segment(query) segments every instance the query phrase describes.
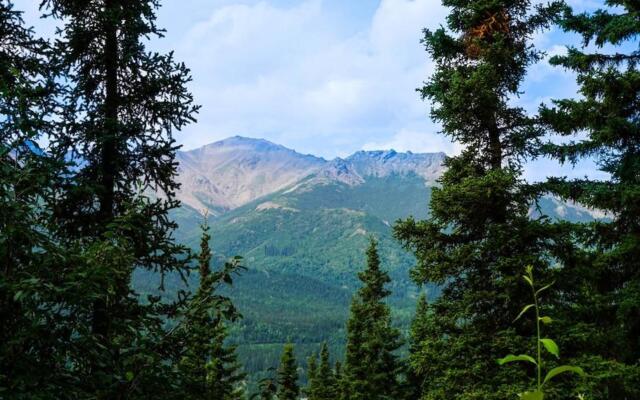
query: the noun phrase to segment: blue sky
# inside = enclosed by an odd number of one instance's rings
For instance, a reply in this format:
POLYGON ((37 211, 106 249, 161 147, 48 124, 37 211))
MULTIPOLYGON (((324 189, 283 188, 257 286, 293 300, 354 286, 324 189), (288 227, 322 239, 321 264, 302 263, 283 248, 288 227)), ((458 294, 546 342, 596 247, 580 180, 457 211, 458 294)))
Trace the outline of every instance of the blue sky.
MULTIPOLYGON (((197 122, 176 136, 187 150, 233 135, 265 138, 304 153, 311 153, 329 158, 344 156, 361 149, 390 149, 419 152, 442 151, 453 155, 460 149, 438 133, 439 127, 428 119, 429 105, 421 100, 415 91, 433 70, 433 64, 420 43, 422 28, 435 28, 442 24, 447 13, 437 0, 164 0, 158 15, 158 23, 167 30, 165 38, 153 41, 151 48, 162 51, 175 50, 176 58, 191 67, 194 79, 190 87, 202 109, 197 122)), ((533 111, 545 100, 575 95, 576 87, 573 76, 565 71, 550 67, 546 60, 532 68, 523 88, 524 94, 514 101, 533 111)), ((565 44, 578 44, 576 37, 554 30, 536 35, 534 44, 551 54, 562 53, 565 44)), ((36 9, 40 0, 14 0, 17 8, 27 11, 24 19, 45 34, 52 32, 51 22, 38 20, 36 9)), ((555 172, 555 164, 539 160, 527 167, 527 176, 537 180, 555 172)), ((593 0, 572 0, 571 5, 580 10, 590 10, 601 2, 593 0)), ((563 173, 580 176, 593 171, 593 165, 585 163, 572 170, 564 168, 563 173)))

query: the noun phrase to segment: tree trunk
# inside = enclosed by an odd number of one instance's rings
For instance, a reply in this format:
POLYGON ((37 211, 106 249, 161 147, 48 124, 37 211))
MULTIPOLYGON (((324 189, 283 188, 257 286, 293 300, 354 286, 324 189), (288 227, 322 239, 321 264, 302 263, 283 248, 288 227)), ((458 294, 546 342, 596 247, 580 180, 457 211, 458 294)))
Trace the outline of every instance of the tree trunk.
MULTIPOLYGON (((99 142, 101 147, 100 184, 99 202, 100 206, 99 215, 99 222, 103 230, 112 221, 114 210, 114 199, 117 151, 116 146, 119 134, 118 111, 118 65, 117 18, 119 7, 118 0, 106 0, 105 5, 107 16, 107 22, 105 26, 105 44, 104 55, 105 87, 106 91, 104 108, 105 114, 103 131, 99 142)), ((94 305, 92 326, 94 334, 107 338, 109 334, 110 321, 105 298, 94 301, 94 305)))

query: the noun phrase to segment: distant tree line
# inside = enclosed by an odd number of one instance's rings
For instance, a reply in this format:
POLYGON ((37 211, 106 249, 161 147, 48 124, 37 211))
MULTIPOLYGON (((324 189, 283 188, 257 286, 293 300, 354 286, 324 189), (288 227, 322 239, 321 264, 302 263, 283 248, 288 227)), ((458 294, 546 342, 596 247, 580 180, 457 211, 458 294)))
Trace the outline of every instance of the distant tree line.
MULTIPOLYGON (((443 292, 430 302, 422 294, 406 342, 392 322, 388 304, 390 276, 383 269, 374 238, 366 251, 367 265, 358 275, 361 285, 351 300, 344 361, 332 363, 326 342, 307 361, 305 387, 299 386, 300 368, 291 343, 284 346, 279 367, 251 395, 227 330, 241 315, 225 293, 242 268, 239 256, 212 268, 208 226, 203 222, 200 249, 196 253, 174 241, 170 211, 178 207, 174 132, 195 121, 198 108, 187 88, 191 72, 171 55, 146 50, 147 41, 164 33, 155 23, 159 0, 44 0, 41 11, 60 25, 57 41, 36 38, 10 0, 0 2, 0 399, 293 399, 389 400, 500 399, 521 397, 525 400, 560 399, 640 399, 640 78, 637 39, 640 29, 640 5, 632 1, 610 0, 597 12, 578 14, 560 0, 542 4, 519 0, 442 0, 450 10, 444 27, 424 33, 423 42, 436 68, 420 92, 432 104, 431 118, 442 126, 442 133, 462 147, 461 154, 446 158, 446 171, 431 196, 429 218, 421 222, 410 218, 396 223, 395 237, 416 255, 412 278, 418 285, 437 282, 443 292), (528 71, 546 55, 534 47, 533 36, 554 26, 579 36, 584 42, 549 61, 577 75, 577 98, 555 100, 532 116, 516 101, 528 71), (542 156, 567 164, 592 159, 605 174, 604 179, 551 177, 536 184, 523 179, 524 163, 542 156), (573 223, 530 214, 530 207, 547 194, 599 210, 608 218, 586 223, 573 223), (193 272, 200 277, 194 292, 165 293, 163 282, 167 273, 186 278, 193 272), (135 270, 149 271, 160 278, 157 292, 143 296, 130 285, 135 270), (562 359, 586 374, 571 378, 557 360, 562 348, 562 359), (501 359, 525 364, 498 366, 499 357, 537 350, 536 359, 525 354, 501 359), (542 393, 541 371, 557 371, 546 378, 542 393), (555 282, 537 290, 532 276, 539 282, 555 282), (541 325, 550 337, 540 338, 541 325)), ((290 250, 264 247, 265 255, 287 255, 290 250)))

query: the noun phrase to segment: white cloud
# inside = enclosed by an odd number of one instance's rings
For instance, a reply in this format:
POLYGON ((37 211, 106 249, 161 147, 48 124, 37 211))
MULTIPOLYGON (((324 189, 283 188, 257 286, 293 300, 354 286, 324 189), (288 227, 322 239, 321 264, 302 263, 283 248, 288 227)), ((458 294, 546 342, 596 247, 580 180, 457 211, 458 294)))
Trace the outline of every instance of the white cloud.
MULTIPOLYGON (((432 66, 420 42, 421 31, 425 26, 436 27, 443 21, 446 12, 442 6, 434 6, 434 0, 382 0, 364 29, 344 35, 326 10, 328 4, 320 0, 306 0, 292 6, 280 7, 264 1, 252 4, 235 4, 219 6, 184 33, 176 50, 177 57, 192 67, 194 78, 192 89, 197 99, 203 106, 198 125, 188 127, 179 139, 188 147, 194 147, 234 134, 264 137, 301 150, 331 157, 342 152, 360 149, 365 143, 384 142, 396 132, 419 132, 419 136, 434 135, 436 130, 428 119, 428 108, 415 91, 427 77, 432 66)), ((446 149, 434 147, 431 151, 446 149)))
MULTIPOLYGON (((447 11, 438 0, 383 0, 350 4, 345 18, 337 18, 330 10, 341 4, 330 0, 164 0, 159 14, 159 26, 167 28, 166 39, 152 41, 149 46, 160 51, 175 50, 177 59, 183 61, 192 69, 194 80, 191 87, 197 102, 203 106, 198 123, 189 126, 176 138, 189 149, 236 134, 266 138, 303 152, 330 157, 346 155, 358 149, 393 148, 400 151, 444 151, 450 154, 458 153, 461 148, 437 133, 440 128, 429 120, 429 107, 415 91, 434 69, 420 41, 423 27, 433 29, 444 24, 447 11), (367 9, 356 17, 355 9, 367 9)), ((523 87, 525 94, 513 101, 533 113, 543 100, 575 96, 576 84, 572 75, 561 68, 551 66, 545 60, 531 68, 523 87)), ((534 35, 534 44, 551 55, 564 53, 564 43, 575 41, 556 29, 534 35)), ((43 30, 51 30, 54 22, 38 20, 37 5, 41 0, 16 0, 16 7, 26 10, 25 20, 43 30)), ((574 0, 570 3, 578 9, 592 8, 595 2, 590 0, 574 0)))
POLYGON ((391 149, 403 152, 409 151, 416 152, 426 152, 443 151, 449 155, 457 155, 462 151, 462 147, 458 144, 452 142, 442 135, 427 134, 424 132, 402 129, 394 135, 389 140, 376 142, 370 142, 363 145, 364 150, 391 149))

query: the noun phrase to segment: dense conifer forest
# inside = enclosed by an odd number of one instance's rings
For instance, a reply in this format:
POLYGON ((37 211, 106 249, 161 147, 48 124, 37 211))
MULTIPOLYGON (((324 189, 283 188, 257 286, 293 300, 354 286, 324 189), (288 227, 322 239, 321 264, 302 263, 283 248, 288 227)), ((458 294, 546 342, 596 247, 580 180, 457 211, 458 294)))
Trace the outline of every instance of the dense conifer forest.
MULTIPOLYGON (((39 12, 59 26, 55 38, 41 38, 23 19, 23 7, 38 7, 32 2, 0 0, 0 399, 186 399, 357 400, 640 399, 640 52, 640 4, 634 1, 606 0, 596 12, 578 13, 562 0, 539 3, 523 0, 442 0, 449 13, 439 29, 423 31, 422 44, 436 68, 417 92, 430 107, 430 118, 442 127, 440 134, 462 147, 461 153, 444 158, 445 172, 434 186, 414 208, 429 207, 429 212, 393 222, 393 238, 368 237, 359 261, 350 260, 344 270, 357 279, 357 288, 346 297, 311 283, 282 280, 281 290, 318 291, 318 297, 338 297, 348 322, 342 327, 317 326, 274 332, 260 326, 241 325, 244 317, 272 311, 243 309, 234 300, 234 282, 245 278, 259 293, 262 275, 248 270, 242 253, 225 260, 213 255, 209 217, 199 215, 198 243, 175 240, 179 216, 177 138, 182 127, 196 123, 200 107, 189 89, 192 71, 172 54, 149 51, 149 44, 166 34, 155 22, 161 0, 42 0, 39 12), (542 61, 574 73, 578 90, 572 98, 554 99, 531 113, 516 104, 528 71, 542 61), (525 180, 524 165, 542 157, 570 165, 588 159, 596 162, 603 179, 552 177, 536 183, 525 180), (253 374, 256 355, 238 348, 244 339, 285 336, 290 343, 268 349, 279 357, 279 364, 253 374), (540 205, 550 196, 602 212, 607 218, 579 221, 551 218, 540 205), (580 37, 583 43, 547 60, 535 44, 535 34, 556 28, 580 37), (415 258, 410 275, 401 278, 382 253, 392 240, 415 258), (393 290, 406 290, 397 280, 413 281, 420 293, 411 309, 393 290), (326 343, 322 331, 334 328, 344 336, 326 343), (307 339, 303 358, 292 339, 307 339)), ((300 249, 289 242, 256 248, 261 258, 294 257, 300 249)), ((410 197, 401 202, 380 199, 379 208, 401 216, 399 205, 419 201, 410 197)), ((303 316, 318 312, 311 300, 291 305, 292 313, 303 316)), ((340 250, 317 257, 340 257, 340 250)), ((379 179, 376 191, 389 182, 379 179)))

